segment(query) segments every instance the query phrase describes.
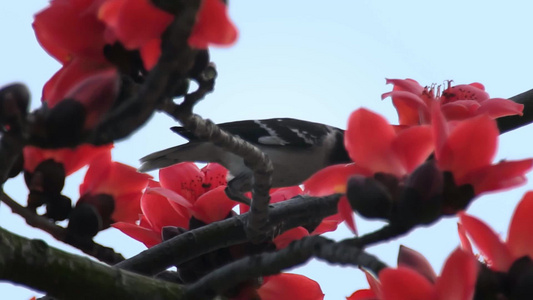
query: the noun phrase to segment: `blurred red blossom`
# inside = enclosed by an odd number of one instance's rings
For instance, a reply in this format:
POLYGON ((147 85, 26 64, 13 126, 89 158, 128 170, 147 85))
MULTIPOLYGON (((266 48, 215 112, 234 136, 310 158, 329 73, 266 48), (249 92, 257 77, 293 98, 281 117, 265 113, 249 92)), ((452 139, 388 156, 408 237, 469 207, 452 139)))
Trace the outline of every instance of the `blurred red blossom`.
POLYGON ((496 233, 486 224, 477 218, 464 213, 460 213, 460 222, 461 226, 464 230, 460 231, 461 240, 465 241, 466 248, 468 251, 468 237, 476 245, 489 267, 497 271, 506 272, 517 259, 526 256, 533 260, 533 239, 531 239, 531 233, 533 230, 533 218, 530 217, 533 213, 533 192, 530 191, 525 194, 515 209, 508 231, 507 241, 502 241, 496 233))
POLYGON ((371 288, 354 292, 347 300, 427 300, 431 299, 436 300, 471 300, 474 294, 474 290, 478 272, 478 263, 473 255, 458 248, 449 256, 444 265, 441 275, 437 277, 423 256, 413 250, 409 249, 409 263, 401 263, 402 259, 399 256, 399 266, 396 268, 386 268, 380 271, 378 276, 379 280, 374 278, 371 274, 367 273, 367 278, 371 288))

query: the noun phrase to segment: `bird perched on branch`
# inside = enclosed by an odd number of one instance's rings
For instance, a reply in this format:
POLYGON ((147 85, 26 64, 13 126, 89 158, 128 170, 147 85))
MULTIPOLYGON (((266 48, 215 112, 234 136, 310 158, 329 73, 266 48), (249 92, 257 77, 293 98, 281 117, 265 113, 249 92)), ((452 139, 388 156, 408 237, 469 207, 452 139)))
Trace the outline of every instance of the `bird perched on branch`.
MULTIPOLYGON (((317 171, 330 165, 351 162, 349 157, 344 147, 344 130, 322 124, 287 118, 277 118, 273 119, 240 121, 218 124, 221 129, 231 134, 235 135, 252 144, 268 155, 273 164, 272 187, 282 187, 299 185, 317 171)), ((177 163, 189 161, 196 162, 216 162, 228 169, 231 177, 228 183, 228 188, 239 193, 250 191, 252 184, 253 171, 247 167, 242 158, 217 146, 211 142, 200 139, 183 127, 172 127, 172 131, 189 140, 188 143, 156 152, 141 158, 142 164, 138 171, 144 172, 169 166, 177 163)))

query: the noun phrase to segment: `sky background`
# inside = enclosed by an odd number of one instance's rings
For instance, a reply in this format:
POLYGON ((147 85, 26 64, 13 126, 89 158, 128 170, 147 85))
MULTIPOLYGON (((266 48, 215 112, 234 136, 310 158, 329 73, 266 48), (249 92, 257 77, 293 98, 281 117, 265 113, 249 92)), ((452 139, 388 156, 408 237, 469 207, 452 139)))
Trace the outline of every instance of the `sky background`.
MULTIPOLYGON (((369 0, 319 1, 257 1, 231 0, 230 14, 240 31, 239 40, 232 48, 213 49, 211 54, 219 72, 215 91, 195 107, 195 112, 216 122, 261 118, 290 117, 325 123, 344 128, 349 114, 359 107, 366 107, 386 116, 392 123, 398 120, 390 100, 381 101, 380 95, 392 88, 385 84, 385 78, 414 78, 423 85, 440 84, 451 79, 455 84, 481 82, 492 97, 510 97, 533 88, 533 65, 531 36, 533 4, 523 1, 507 1, 493 4, 483 1, 373 1, 369 0)), ((34 14, 48 5, 48 1, 34 0, 30 1, 3 1, 0 11, 0 86, 14 82, 21 82, 29 86, 32 94, 32 108, 38 108, 43 84, 59 69, 60 65, 43 51, 36 41, 31 25, 34 14)), ((419 228, 405 237, 367 249, 392 266, 396 266, 397 248, 402 244, 421 252, 439 273, 444 260, 459 243, 456 232, 456 218, 447 218, 428 228, 419 228)), ((177 124, 163 114, 156 114, 148 124, 129 139, 116 144, 113 154, 115 160, 138 167, 138 159, 149 153, 184 142, 167 128, 177 124)), ((328 299, 343 299, 354 291, 368 286, 359 269, 330 266, 323 262, 315 261, 293 271, 302 273, 319 282, 328 299)), ((531 183, 509 192, 481 196, 469 207, 468 212, 485 220, 502 236, 506 236, 508 223, 515 206, 525 191, 533 187, 531 183)), ((533 130, 530 126, 502 135, 497 159, 520 159, 533 156, 532 141, 533 130)), ((47 234, 29 227, 19 216, 12 214, 8 207, 0 204, 0 226, 20 235, 44 240, 53 246, 75 253, 80 251, 56 241, 47 234)), ((145 249, 143 245, 112 228, 98 234, 96 241, 129 257, 145 249)), ((0 295, 6 299, 27 299, 41 293, 0 281, 0 295)), ((27 190, 20 175, 6 184, 5 191, 22 204, 26 203, 27 190)), ((79 186, 85 173, 84 169, 67 178, 64 194, 77 199, 79 186)), ((357 218, 356 222, 361 234, 377 229, 384 224, 377 222, 370 222, 357 218)), ((337 231, 327 235, 338 240, 352 235, 342 224, 337 231)))

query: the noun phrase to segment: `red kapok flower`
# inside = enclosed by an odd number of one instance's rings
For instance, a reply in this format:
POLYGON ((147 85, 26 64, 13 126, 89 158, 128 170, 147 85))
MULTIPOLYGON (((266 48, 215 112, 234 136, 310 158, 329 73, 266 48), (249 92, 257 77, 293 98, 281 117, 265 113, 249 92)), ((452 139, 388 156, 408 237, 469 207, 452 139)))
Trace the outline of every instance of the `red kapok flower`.
MULTIPOLYGON (((353 112, 349 118, 348 127, 345 133, 345 145, 350 157, 355 164, 330 166, 316 173, 304 183, 305 191, 310 194, 319 196, 334 193, 345 193, 348 178, 355 175, 362 175, 368 177, 380 172, 389 174, 402 178, 417 168, 420 164, 424 162, 433 150, 432 132, 430 126, 415 126, 398 131, 382 117, 366 109, 362 108, 353 112)), ((339 212, 347 222, 351 230, 355 232, 351 208, 344 196, 339 202, 339 212)))
POLYGON ((408 126, 422 124, 429 124, 431 121, 431 112, 433 106, 439 106, 443 114, 447 120, 462 120, 480 115, 487 115, 493 119, 505 116, 514 115, 522 115, 523 105, 519 104, 507 99, 499 98, 490 98, 483 85, 479 83, 452 86, 450 80, 447 87, 440 93, 440 86, 422 87, 417 81, 410 79, 401 80, 399 79, 387 79, 387 84, 392 83, 394 87, 392 92, 384 93, 382 99, 390 96, 398 113, 400 124, 408 126))
POLYGON ((112 196, 114 203, 114 209, 109 219, 113 221, 135 222, 141 212, 140 205, 140 199, 143 191, 146 187, 151 176, 147 174, 140 173, 134 168, 121 163, 112 161, 110 153, 96 157, 91 164, 79 189, 81 198, 85 195, 97 195, 102 194, 112 196))
MULTIPOLYGON (((148 0, 109 0, 100 7, 98 14, 100 19, 108 26, 106 34, 109 41, 117 39, 128 49, 139 49, 146 68, 151 69, 155 64, 160 54, 161 35, 172 21, 174 16, 156 7, 148 0)), ((196 22, 188 41, 190 46, 195 48, 204 49, 211 45, 225 46, 234 43, 237 37, 237 31, 227 15, 227 6, 220 0, 203 0, 199 9, 196 22)))
POLYGON ((458 122, 447 122, 439 109, 433 108, 433 126, 435 141, 435 156, 439 166, 442 170, 452 172, 456 185, 471 184, 474 188, 475 194, 509 188, 525 183, 526 179, 524 174, 533 167, 533 158, 519 161, 503 161, 495 165, 491 165, 496 152, 499 133, 495 121, 488 116, 484 115, 458 122))
POLYGON ((217 164, 209 164, 200 170, 194 163, 181 163, 160 170, 160 177, 161 183, 151 182, 141 198, 141 206, 142 212, 140 225, 118 222, 112 225, 126 234, 150 247, 161 242, 161 236, 162 228, 166 226, 174 226, 189 229, 189 223, 192 215, 198 220, 207 224, 224 219, 229 214, 236 203, 228 198, 224 191, 225 187, 227 170, 217 164))
POLYGON ((408 250, 410 263, 401 263, 405 258, 399 257, 399 264, 398 268, 386 268, 379 272, 379 282, 371 274, 366 273, 371 289, 358 291, 351 295, 347 300, 440 300, 469 300, 473 298, 475 285, 477 279, 478 267, 476 259, 472 254, 465 252, 458 248, 450 255, 446 261, 441 274, 438 278, 435 274, 424 257, 415 251, 404 247, 403 251, 408 250))
POLYGON ((365 176, 371 176, 375 173, 382 172, 401 177, 411 172, 425 160, 433 150, 432 134, 429 126, 417 126, 398 131, 381 116, 366 109, 362 108, 353 112, 349 118, 348 127, 345 133, 345 145, 350 157, 356 165, 337 165, 326 168, 318 172, 304 183, 306 192, 316 195, 322 195, 335 192, 345 192, 348 177, 357 174, 365 176))
POLYGON ((515 210, 508 230, 507 241, 503 242, 495 232, 490 227, 480 220, 464 213, 460 213, 460 221, 466 233, 476 246, 490 267, 495 270, 503 272, 507 272, 514 261, 526 255, 533 260, 533 239, 531 239, 531 233, 533 229, 533 219, 530 217, 533 212, 533 192, 526 193, 519 203, 515 210))

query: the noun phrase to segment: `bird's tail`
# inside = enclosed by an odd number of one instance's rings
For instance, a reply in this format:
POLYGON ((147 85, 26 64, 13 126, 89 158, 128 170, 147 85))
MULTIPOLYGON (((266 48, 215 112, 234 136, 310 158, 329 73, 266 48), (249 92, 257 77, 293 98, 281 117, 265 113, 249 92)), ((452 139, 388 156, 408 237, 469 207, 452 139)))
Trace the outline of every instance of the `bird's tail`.
POLYGON ((218 150, 210 143, 199 142, 190 142, 186 144, 173 147, 150 154, 140 159, 142 164, 138 170, 141 172, 145 172, 166 167, 183 162, 208 162, 210 156, 213 152, 218 150))

